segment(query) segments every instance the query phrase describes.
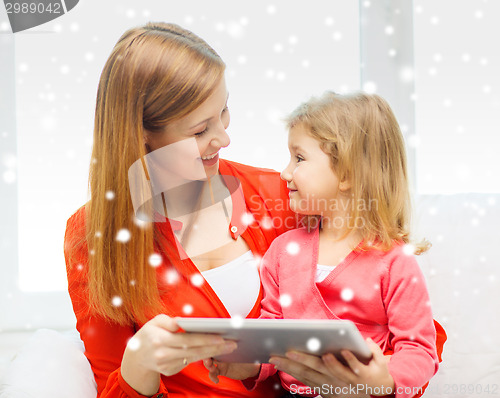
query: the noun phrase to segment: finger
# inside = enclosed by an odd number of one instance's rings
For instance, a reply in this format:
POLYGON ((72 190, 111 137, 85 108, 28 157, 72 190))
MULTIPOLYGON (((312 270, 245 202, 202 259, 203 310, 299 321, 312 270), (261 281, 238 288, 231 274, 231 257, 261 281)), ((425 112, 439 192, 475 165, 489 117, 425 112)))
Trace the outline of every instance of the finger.
POLYGON ((340 352, 342 353, 341 354, 346 361, 349 367, 356 376, 360 376, 362 373, 365 367, 365 365, 360 362, 351 351, 344 350, 340 352))
POLYGON ((215 366, 214 362, 212 358, 206 358, 208 359, 204 359, 203 362, 204 365, 207 370, 211 370, 211 369, 215 368, 215 366))
POLYGON ((221 345, 226 341, 220 336, 207 334, 197 333, 170 333, 172 334, 161 335, 158 339, 161 345, 166 345, 172 347, 179 348, 183 348, 202 347, 214 345, 221 345))
POLYGON ((236 343, 232 341, 229 341, 222 344, 216 345, 207 346, 190 348, 176 348, 171 350, 173 358, 182 358, 187 357, 190 363, 201 360, 226 354, 233 352, 237 347, 236 343))
POLYGON ((295 351, 291 351, 286 353, 286 357, 291 360, 300 363, 321 373, 325 374, 327 373, 327 369, 322 359, 314 355, 307 354, 295 351))
POLYGON ((157 326, 170 332, 175 332, 179 330, 179 327, 175 319, 163 314, 160 314, 153 318, 150 322, 156 326, 157 326))
POLYGON ((333 354, 330 353, 323 356, 323 360, 327 369, 331 375, 342 381, 346 383, 353 383, 355 380, 355 376, 351 370, 351 369, 347 367, 338 360, 333 354))
POLYGON ((318 387, 325 383, 325 375, 299 362, 294 361, 287 358, 281 357, 271 357, 269 362, 273 364, 277 369, 286 373, 290 375, 302 383, 311 387, 318 387))
POLYGON ((367 344, 371 351, 373 355, 373 359, 378 363, 385 363, 386 361, 385 357, 379 345, 374 342, 371 338, 367 338, 366 340, 367 344))

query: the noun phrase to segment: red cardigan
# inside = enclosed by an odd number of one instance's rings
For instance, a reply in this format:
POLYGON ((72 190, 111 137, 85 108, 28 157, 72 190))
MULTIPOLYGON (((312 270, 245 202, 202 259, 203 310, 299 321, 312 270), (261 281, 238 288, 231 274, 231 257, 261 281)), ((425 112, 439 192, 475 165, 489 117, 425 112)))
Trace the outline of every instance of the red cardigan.
MULTIPOLYGON (((127 342, 142 325, 136 324, 121 326, 89 313, 87 282, 88 250, 85 244, 75 248, 74 242, 84 241, 85 231, 85 210, 83 206, 68 220, 65 238, 65 252, 69 291, 77 321, 77 328, 85 345, 85 354, 91 365, 97 383, 98 397, 142 397, 121 378, 120 365, 127 342), (73 263, 69 262, 69 250, 73 250, 73 263)), ((221 159, 219 169, 221 176, 234 176, 226 179, 232 193, 233 211, 230 228, 234 240, 241 234, 255 256, 263 256, 273 240, 279 235, 297 225, 295 214, 289 210, 286 185, 275 171, 252 167, 221 159), (254 220, 250 225, 243 224, 242 216, 247 210, 251 213, 254 220)), ((168 222, 155 223, 157 245, 156 249, 162 254, 163 264, 157 268, 160 287, 166 271, 175 270, 180 277, 175 287, 175 295, 168 293, 161 296, 167 307, 169 316, 184 316, 182 308, 187 302, 194 308, 190 316, 197 317, 229 317, 228 312, 207 282, 198 287, 190 283, 190 277, 200 272, 189 258, 182 260, 177 250, 176 239, 168 222)), ((201 361, 189 365, 178 374, 168 377, 162 375, 160 389, 156 397, 257 397, 276 397, 283 393, 277 379, 271 379, 251 392, 247 391, 239 381, 224 378, 216 385, 208 379, 208 374, 201 361)), ((255 305, 248 317, 259 317, 262 291, 255 305)))

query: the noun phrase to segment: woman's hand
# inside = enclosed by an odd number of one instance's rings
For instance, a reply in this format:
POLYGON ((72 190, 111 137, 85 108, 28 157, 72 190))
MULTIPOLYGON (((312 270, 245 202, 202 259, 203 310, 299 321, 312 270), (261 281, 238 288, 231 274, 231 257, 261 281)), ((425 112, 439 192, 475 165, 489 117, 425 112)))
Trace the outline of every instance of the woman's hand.
POLYGON ((122 359, 121 374, 124 380, 135 390, 144 395, 153 395, 158 391, 160 380, 160 374, 168 376, 176 374, 190 363, 215 356, 232 352, 237 346, 235 342, 225 340, 218 336, 194 333, 175 333, 180 329, 174 319, 164 315, 159 315, 148 322, 129 340, 122 359))
POLYGON ((212 358, 203 360, 204 365, 209 371, 209 377, 216 385, 219 381, 218 376, 224 376, 236 380, 243 380, 248 378, 258 376, 260 369, 260 364, 238 363, 229 363, 217 361, 212 358))
POLYGON ((369 339, 368 344, 373 354, 373 358, 368 365, 364 365, 356 359, 352 354, 346 351, 347 355, 351 354, 354 359, 350 358, 346 360, 350 367, 343 366, 332 354, 326 354, 321 358, 313 355, 297 352, 291 352, 287 353, 286 358, 278 357, 271 358, 270 362, 274 364, 278 370, 287 373, 305 385, 320 392, 321 396, 325 398, 354 397, 367 397, 371 395, 357 389, 357 384, 371 385, 358 380, 362 377, 368 379, 376 374, 380 378, 380 385, 384 385, 385 391, 387 391, 387 387, 394 386, 392 378, 388 372, 387 363, 390 357, 384 356, 378 345, 369 339), (359 374, 354 373, 351 367, 351 363, 354 369, 358 369, 359 374), (391 377, 386 382, 385 376, 391 377))

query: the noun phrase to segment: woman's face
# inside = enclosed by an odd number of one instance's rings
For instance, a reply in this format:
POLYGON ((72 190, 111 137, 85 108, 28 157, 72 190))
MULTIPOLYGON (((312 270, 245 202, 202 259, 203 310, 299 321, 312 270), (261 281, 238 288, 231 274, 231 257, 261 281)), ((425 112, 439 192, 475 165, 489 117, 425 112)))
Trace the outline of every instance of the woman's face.
POLYGON ((229 111, 227 106, 228 94, 223 77, 211 96, 197 108, 186 116, 167 125, 162 132, 154 133, 146 132, 145 139, 148 152, 147 156, 152 162, 153 167, 164 174, 166 169, 172 177, 172 174, 182 178, 185 182, 204 179, 218 174, 219 158, 219 150, 229 145, 230 139, 226 131, 230 121, 229 111))

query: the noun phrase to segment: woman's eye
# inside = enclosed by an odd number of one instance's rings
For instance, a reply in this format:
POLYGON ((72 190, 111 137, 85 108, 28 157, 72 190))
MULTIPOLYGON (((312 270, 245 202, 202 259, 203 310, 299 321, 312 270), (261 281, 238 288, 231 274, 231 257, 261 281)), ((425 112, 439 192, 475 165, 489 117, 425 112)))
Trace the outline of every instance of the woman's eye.
POLYGON ((223 108, 222 113, 224 113, 228 111, 228 106, 226 105, 224 109, 223 108))
POLYGON ((201 136, 207 132, 208 130, 208 128, 207 128, 202 131, 195 134, 195 136, 199 137, 200 136, 201 136))

